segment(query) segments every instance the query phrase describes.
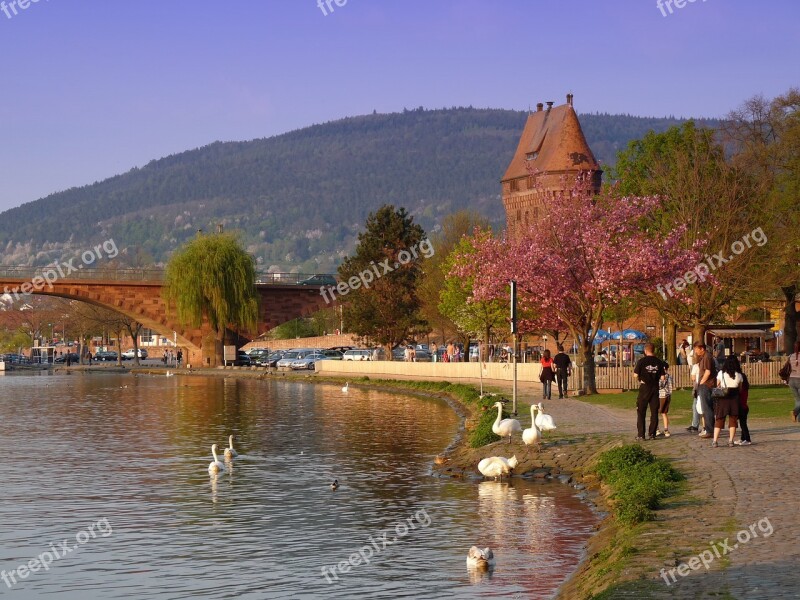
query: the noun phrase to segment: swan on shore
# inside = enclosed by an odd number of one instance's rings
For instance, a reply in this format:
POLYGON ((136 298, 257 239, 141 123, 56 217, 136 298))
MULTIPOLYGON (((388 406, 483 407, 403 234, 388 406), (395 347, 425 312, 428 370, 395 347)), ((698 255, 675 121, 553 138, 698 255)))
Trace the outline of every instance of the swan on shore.
POLYGON ((488 547, 481 549, 476 546, 472 546, 469 551, 466 562, 468 568, 487 569, 494 566, 495 562, 493 552, 488 547))
POLYGON ((210 463, 208 469, 209 473, 213 474, 225 471, 225 467, 223 463, 218 459, 217 452, 217 444, 213 444, 211 448, 214 460, 210 463))
POLYGON ((498 401, 494 405, 498 410, 498 415, 492 427, 493 432, 501 437, 508 437, 509 445, 511 442, 511 437, 513 433, 518 433, 522 431, 522 426, 518 420, 509 418, 505 419, 502 419, 502 403, 498 401))
POLYGON ((341 391, 345 393, 348 393, 349 391, 349 382, 346 382, 345 386, 341 388, 341 391))
POLYGON ((491 477, 495 479, 500 478, 505 474, 510 476, 511 472, 518 464, 518 459, 514 455, 510 460, 503 457, 496 456, 483 459, 479 462, 478 467, 479 472, 486 477, 491 477))
POLYGON ((552 416, 544 413, 543 404, 539 403, 537 407, 539 412, 536 417, 536 425, 542 432, 546 432, 554 430, 557 428, 555 424, 552 416))
POLYGON ((536 413, 540 405, 531 404, 531 428, 525 429, 522 433, 523 442, 528 446, 534 445, 537 446, 541 443, 542 434, 538 426, 538 417, 536 413))
POLYGON ((224 454, 226 459, 232 459, 237 457, 238 455, 233 446, 233 435, 229 435, 229 447, 225 449, 224 454))

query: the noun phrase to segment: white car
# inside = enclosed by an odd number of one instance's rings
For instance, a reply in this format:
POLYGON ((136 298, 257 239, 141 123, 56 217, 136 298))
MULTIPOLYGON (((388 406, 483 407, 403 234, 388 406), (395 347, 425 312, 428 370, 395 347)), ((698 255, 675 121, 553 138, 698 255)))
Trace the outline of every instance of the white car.
POLYGON ((345 352, 341 360, 348 361, 365 361, 372 360, 373 351, 368 349, 350 349, 345 352))
MULTIPOLYGON (((122 358, 126 360, 130 360, 134 359, 134 349, 130 349, 122 353, 122 358)), ((146 350, 139 348, 138 353, 140 359, 147 359, 148 355, 146 350)))

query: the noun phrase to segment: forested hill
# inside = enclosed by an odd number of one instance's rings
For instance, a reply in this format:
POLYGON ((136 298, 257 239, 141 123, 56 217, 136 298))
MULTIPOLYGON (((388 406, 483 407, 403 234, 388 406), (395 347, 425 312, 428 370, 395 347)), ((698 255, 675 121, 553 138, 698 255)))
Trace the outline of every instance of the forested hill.
MULTIPOLYGON (((408 208, 427 231, 433 229, 442 216, 462 208, 476 209, 498 223, 502 222, 499 180, 514 152, 527 113, 494 109, 455 108, 438 110, 407 110, 402 113, 361 116, 313 126, 270 138, 241 142, 216 143, 157 160, 101 182, 57 193, 0 214, 0 261, 5 264, 43 264, 112 237, 130 264, 161 261, 199 229, 213 231, 218 223, 241 232, 242 240, 264 269, 300 268, 304 272, 329 272, 351 249, 368 213, 386 202, 408 208)), ((613 163, 615 152, 652 129, 660 131, 683 121, 672 118, 645 118, 623 115, 589 114, 580 116, 587 139, 601 164, 613 163)))

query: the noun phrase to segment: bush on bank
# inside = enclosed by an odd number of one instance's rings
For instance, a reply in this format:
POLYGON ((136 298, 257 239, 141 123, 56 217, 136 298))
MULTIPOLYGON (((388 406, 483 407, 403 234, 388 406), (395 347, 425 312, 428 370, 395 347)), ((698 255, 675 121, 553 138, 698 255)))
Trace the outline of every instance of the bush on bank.
POLYGON ((595 470, 600 479, 610 487, 614 513, 617 519, 624 524, 632 525, 654 519, 654 513, 661 505, 661 500, 674 492, 677 488, 679 482, 685 479, 683 475, 672 467, 667 460, 655 456, 648 450, 637 444, 631 444, 609 450, 600 455, 595 470))

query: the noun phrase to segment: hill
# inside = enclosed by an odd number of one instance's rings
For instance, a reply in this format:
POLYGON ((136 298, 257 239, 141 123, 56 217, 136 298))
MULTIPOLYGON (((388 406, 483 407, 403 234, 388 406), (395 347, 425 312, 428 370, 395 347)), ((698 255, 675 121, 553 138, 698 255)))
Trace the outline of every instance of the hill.
MULTIPOLYGON (((514 151, 527 114, 523 111, 465 108, 426 110, 421 108, 392 114, 375 114, 343 119, 263 139, 241 142, 221 142, 152 161, 145 166, 97 183, 56 193, 0 214, 0 261, 4 264, 46 264, 113 237, 129 265, 164 262, 171 252, 199 230, 214 231, 218 223, 241 233, 242 240, 263 269, 330 272, 351 249, 368 213, 386 202, 407 208, 429 232, 444 215, 462 208, 475 209, 499 224, 504 220, 498 182, 514 151)), ((587 139, 601 164, 613 163, 616 152, 651 129, 660 132, 683 121, 675 118, 644 118, 625 115, 587 114, 580 116, 587 139)))

